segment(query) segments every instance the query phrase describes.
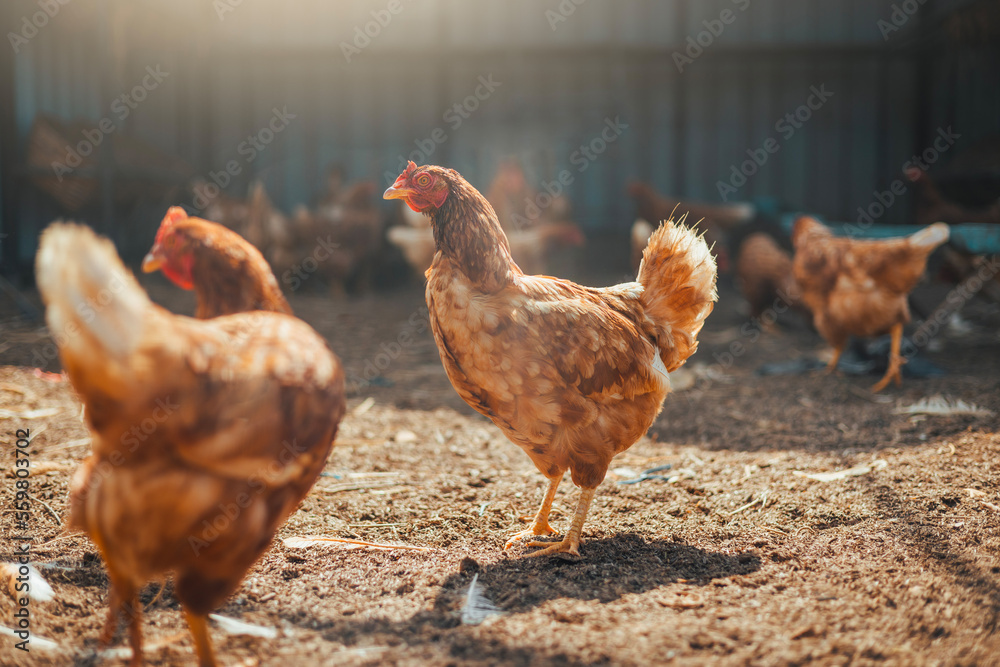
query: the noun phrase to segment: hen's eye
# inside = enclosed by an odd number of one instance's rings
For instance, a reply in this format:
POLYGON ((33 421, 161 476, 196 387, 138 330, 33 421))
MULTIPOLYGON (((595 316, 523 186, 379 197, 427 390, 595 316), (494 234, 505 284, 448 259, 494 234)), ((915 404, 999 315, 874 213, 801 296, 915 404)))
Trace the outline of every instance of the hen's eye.
POLYGON ((414 180, 415 185, 421 188, 426 188, 431 184, 432 180, 431 175, 424 173, 416 176, 414 180))

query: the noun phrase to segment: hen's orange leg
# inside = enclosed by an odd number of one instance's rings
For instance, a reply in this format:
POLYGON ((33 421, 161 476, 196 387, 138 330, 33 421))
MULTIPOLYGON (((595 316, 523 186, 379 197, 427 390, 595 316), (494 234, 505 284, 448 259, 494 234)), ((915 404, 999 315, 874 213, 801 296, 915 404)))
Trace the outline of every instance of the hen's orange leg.
POLYGON ((111 576, 111 584, 109 598, 109 609, 107 618, 99 639, 99 647, 103 649, 108 647, 113 641, 117 631, 121 612, 125 612, 128 618, 130 646, 133 652, 130 664, 134 667, 142 665, 142 637, 141 633, 142 613, 142 608, 138 600, 137 590, 133 586, 117 584, 115 578, 111 576))
POLYGON ((532 542, 527 545, 530 547, 546 547, 538 551, 531 553, 528 557, 533 557, 557 553, 568 553, 579 557, 580 537, 583 525, 596 489, 581 489, 581 493, 577 508, 568 533, 562 541, 554 544, 542 542, 532 542))
POLYGON ((112 583, 109 595, 109 607, 107 617, 98 641, 99 649, 107 648, 113 641, 118 628, 119 616, 122 605, 122 600, 119 594, 116 586, 112 583))
POLYGON ((833 355, 826 368, 824 373, 829 374, 836 372, 837 366, 845 346, 843 345, 833 348, 833 355))
POLYGON ((901 366, 906 363, 906 359, 902 357, 900 353, 903 330, 903 325, 900 323, 893 326, 891 330, 891 348, 888 366, 886 373, 880 381, 871 387, 871 392, 878 392, 886 388, 891 380, 895 380, 896 386, 901 386, 902 382, 901 373, 901 366))
POLYGON ((199 662, 199 667, 217 667, 208 630, 207 621, 205 616, 185 609, 185 615, 194 640, 199 662))
POLYGON ((504 550, 510 549, 515 543, 524 538, 552 534, 556 532, 548 523, 548 518, 555 495, 562 479, 563 475, 559 475, 559 477, 550 479, 550 484, 542 503, 537 512, 532 523, 532 526, 516 534, 509 539, 504 546, 504 550))
POLYGON ((131 667, 139 667, 143 664, 142 643, 142 607, 139 602, 137 594, 133 593, 129 601, 122 606, 129 617, 129 630, 130 644, 133 654, 130 663, 131 667))

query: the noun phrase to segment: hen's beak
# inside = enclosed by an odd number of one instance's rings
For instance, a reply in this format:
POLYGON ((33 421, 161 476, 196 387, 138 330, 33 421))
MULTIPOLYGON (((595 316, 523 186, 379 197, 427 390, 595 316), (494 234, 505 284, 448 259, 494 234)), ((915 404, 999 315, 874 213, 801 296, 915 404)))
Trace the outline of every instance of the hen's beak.
POLYGON ((401 185, 395 184, 384 191, 383 195, 383 199, 389 200, 392 199, 405 199, 414 193, 412 190, 401 185))
POLYGON ((163 264, 163 258, 153 248, 145 257, 142 263, 142 271, 145 273, 153 272, 161 268, 163 264))

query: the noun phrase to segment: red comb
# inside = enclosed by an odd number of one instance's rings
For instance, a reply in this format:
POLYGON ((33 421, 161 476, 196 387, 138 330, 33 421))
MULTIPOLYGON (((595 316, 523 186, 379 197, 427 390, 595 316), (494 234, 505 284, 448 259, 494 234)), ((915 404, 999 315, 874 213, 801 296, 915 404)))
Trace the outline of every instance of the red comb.
POLYGON ((179 222, 188 219, 188 215, 182 207, 175 206, 169 208, 159 227, 154 241, 154 245, 158 245, 163 239, 166 234, 179 222))
POLYGON ((182 220, 186 220, 188 216, 186 212, 182 207, 174 206, 168 210, 161 224, 163 226, 170 227, 182 220))

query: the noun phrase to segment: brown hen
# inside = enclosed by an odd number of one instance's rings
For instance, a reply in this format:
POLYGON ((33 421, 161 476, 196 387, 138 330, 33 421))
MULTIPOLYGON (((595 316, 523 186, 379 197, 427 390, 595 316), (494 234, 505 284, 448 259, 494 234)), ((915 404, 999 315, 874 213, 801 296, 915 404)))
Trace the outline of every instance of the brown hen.
POLYGON ((901 385, 901 367, 906 361, 900 354, 903 326, 911 320, 907 297, 923 274, 929 254, 949 239, 949 226, 943 223, 931 225, 908 237, 884 240, 859 240, 834 236, 829 229, 814 219, 803 216, 795 222, 792 238, 795 251, 793 268, 803 301, 813 314, 814 326, 835 351, 826 369, 835 370, 849 336, 870 337, 890 333, 892 338, 888 369, 883 378, 871 388, 880 392, 892 380, 901 385))
POLYGON ((190 217, 179 207, 171 207, 162 221, 153 246, 143 261, 142 268, 144 272, 161 270, 167 278, 183 289, 195 291, 197 299, 196 318, 203 319, 229 314, 259 310, 291 314, 291 310, 268 264, 258 249, 238 234, 217 223, 190 217))
POLYGON ((652 424, 670 388, 667 373, 679 367, 697 348, 697 336, 715 301, 716 266, 702 237, 669 221, 652 235, 636 282, 596 290, 555 278, 525 275, 511 257, 509 242, 487 200, 455 171, 435 166, 416 167, 412 162, 383 197, 403 199, 411 208, 429 214, 437 249, 428 277, 426 295, 432 329, 447 375, 464 401, 489 418, 516 444, 522 448, 551 483, 531 527, 509 540, 507 548, 520 538, 554 533, 547 520, 556 491, 566 469, 582 491, 569 531, 560 543, 532 542, 528 545, 546 547, 532 555, 562 552, 578 555, 581 530, 595 490, 605 477, 611 458, 633 445, 652 424))
POLYGON ((740 245, 736 263, 737 284, 749 304, 752 318, 760 318, 769 308, 776 312, 781 312, 788 307, 802 308, 799 290, 795 280, 791 255, 778 245, 770 235, 761 232, 757 232, 747 237, 740 245))
POLYGON ((109 615, 102 636, 103 644, 113 639, 121 611, 127 614, 134 665, 141 664, 141 608, 136 597, 144 583, 173 573, 176 596, 184 608, 201 665, 215 665, 205 617, 239 586, 245 572, 270 545, 275 532, 306 494, 324 466, 344 410, 344 379, 340 363, 321 338, 301 320, 281 313, 256 312, 199 320, 174 315, 152 303, 122 264, 111 243, 82 226, 54 224, 42 236, 36 269, 50 330, 59 343, 61 361, 83 403, 92 437, 92 452, 73 476, 70 495, 70 525, 88 532, 106 562, 111 586, 109 615))

